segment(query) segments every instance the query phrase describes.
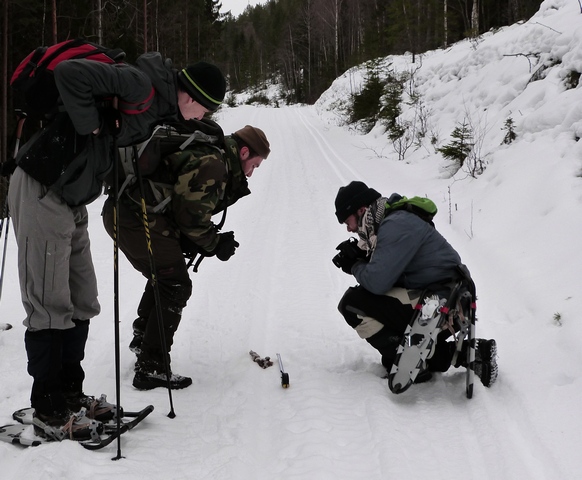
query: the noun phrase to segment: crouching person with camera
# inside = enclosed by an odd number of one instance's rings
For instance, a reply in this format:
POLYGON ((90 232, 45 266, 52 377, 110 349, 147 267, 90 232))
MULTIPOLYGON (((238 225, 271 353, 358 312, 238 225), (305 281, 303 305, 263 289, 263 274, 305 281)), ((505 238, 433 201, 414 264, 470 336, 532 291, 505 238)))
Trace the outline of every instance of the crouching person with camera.
MULTIPOLYGON (((423 211, 413 208, 389 208, 405 198, 393 193, 388 199, 362 182, 354 181, 348 185, 340 188, 335 200, 336 215, 339 222, 346 225, 348 232, 357 234, 358 238, 343 242, 336 248, 340 251, 333 259, 333 263, 345 272, 354 276, 359 284, 347 290, 339 303, 338 309, 348 324, 364 339, 381 354, 382 363, 389 373, 395 358, 396 352, 422 291, 430 285, 445 284, 456 278, 456 270, 461 261, 460 256, 435 228, 431 216, 427 217, 423 211)), ((478 339, 477 344, 475 371, 485 386, 489 386, 495 381, 497 373, 495 341, 478 339)), ((454 343, 438 340, 434 353, 427 363, 427 368, 417 376, 416 383, 429 380, 434 372, 444 372, 450 368, 454 352, 454 343)))

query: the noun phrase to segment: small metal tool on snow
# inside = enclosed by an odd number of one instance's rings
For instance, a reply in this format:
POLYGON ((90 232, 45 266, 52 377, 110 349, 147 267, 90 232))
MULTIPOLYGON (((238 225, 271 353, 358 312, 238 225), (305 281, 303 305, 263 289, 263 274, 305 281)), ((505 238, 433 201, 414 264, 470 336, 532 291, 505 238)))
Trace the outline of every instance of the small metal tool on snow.
POLYGON ((249 353, 255 363, 256 362, 261 368, 265 369, 273 365, 272 360, 271 362, 270 357, 261 358, 257 353, 251 350, 249 353))
POLYGON ((279 361, 279 367, 281 374, 281 383, 283 388, 288 388, 289 386, 289 376, 284 370, 284 369, 281 357, 279 353, 277 353, 278 363, 279 361))

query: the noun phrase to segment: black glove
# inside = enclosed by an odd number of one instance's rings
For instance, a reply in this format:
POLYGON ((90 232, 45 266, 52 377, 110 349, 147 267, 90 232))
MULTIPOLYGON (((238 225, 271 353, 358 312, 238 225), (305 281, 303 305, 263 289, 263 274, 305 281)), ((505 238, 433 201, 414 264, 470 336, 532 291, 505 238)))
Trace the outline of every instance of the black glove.
POLYGON ((232 231, 219 234, 219 240, 217 245, 212 253, 215 254, 218 259, 222 261, 227 261, 235 253, 235 249, 240 245, 234 238, 234 234, 232 231))
POLYGON ((101 121, 98 134, 99 138, 107 135, 116 136, 121 132, 121 124, 122 120, 121 113, 116 109, 112 107, 107 107, 99 110, 101 121))
POLYGON ((357 258, 350 258, 346 256, 341 256, 343 255, 339 254, 333 259, 333 263, 347 274, 351 274, 352 272, 351 270, 353 266, 358 260, 357 258))
POLYGON ((0 176, 8 177, 8 176, 12 175, 17 165, 16 164, 16 160, 13 158, 9 158, 9 159, 5 161, 0 163, 0 176))
POLYGON ((192 241, 185 235, 182 232, 180 235, 180 245, 183 253, 186 258, 191 258, 196 257, 197 254, 204 251, 200 248, 192 241))
POLYGON ((331 260, 335 265, 346 273, 351 274, 351 270, 354 264, 358 261, 366 259, 367 255, 366 251, 361 249, 357 245, 357 241, 355 238, 351 238, 339 244, 336 248, 340 252, 331 260))

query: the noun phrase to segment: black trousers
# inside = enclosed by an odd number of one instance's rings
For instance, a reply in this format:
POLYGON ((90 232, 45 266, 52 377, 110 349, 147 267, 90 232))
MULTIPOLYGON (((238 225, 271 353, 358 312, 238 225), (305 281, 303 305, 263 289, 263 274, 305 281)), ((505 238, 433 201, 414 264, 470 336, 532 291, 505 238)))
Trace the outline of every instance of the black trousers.
POLYGON ((82 394, 85 374, 81 364, 85 354, 85 347, 89 330, 89 320, 72 320, 76 324, 73 328, 64 330, 52 329, 25 332, 25 344, 28 360, 27 371, 33 378, 33 384, 31 394, 31 406, 41 413, 48 415, 58 412, 63 412, 66 408, 65 396, 82 394))
POLYGON ((396 349, 413 314, 413 306, 404 304, 395 297, 383 295, 375 295, 359 285, 348 288, 337 307, 348 324, 353 328, 372 346, 379 351, 382 357, 382 363, 389 371, 395 357, 396 349), (372 319, 376 321, 376 325, 362 330, 364 319, 372 319))
MULTIPOLYGON (((338 309, 348 324, 358 332, 360 336, 364 339, 381 354, 382 363, 389 372, 395 357, 397 348, 401 341, 406 328, 412 318, 415 301, 410 304, 403 302, 395 297, 387 295, 375 295, 359 285, 348 289, 338 304, 338 309)), ((428 370, 433 371, 448 371, 454 350, 454 345, 445 340, 450 334, 447 330, 439 334, 434 354, 427 362, 428 370)), ((419 295, 420 291, 408 291, 408 297, 413 299, 419 295)))
MULTIPOLYGON (((147 279, 142 298, 138 307, 138 315, 147 320, 141 348, 143 352, 148 352, 157 357, 170 352, 175 332, 177 331, 183 311, 192 292, 192 285, 180 244, 178 231, 164 214, 148 214, 150 239, 155 261, 157 282, 159 289, 163 326, 167 349, 163 351, 151 279, 150 258, 141 213, 120 201, 119 211, 120 219, 117 227, 119 247, 135 269, 143 274, 147 279)), ((113 239, 114 217, 113 211, 114 203, 110 197, 105 203, 103 210, 103 222, 108 233, 113 239)))

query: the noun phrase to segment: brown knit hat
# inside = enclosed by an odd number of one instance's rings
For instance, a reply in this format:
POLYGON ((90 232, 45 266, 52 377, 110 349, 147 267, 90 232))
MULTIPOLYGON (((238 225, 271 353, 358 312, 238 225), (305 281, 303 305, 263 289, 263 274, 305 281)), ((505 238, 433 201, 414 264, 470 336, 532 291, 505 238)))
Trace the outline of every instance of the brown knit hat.
POLYGON ((270 153, 270 145, 264 133, 261 129, 247 125, 245 127, 234 132, 235 135, 258 155, 265 160, 270 153))

